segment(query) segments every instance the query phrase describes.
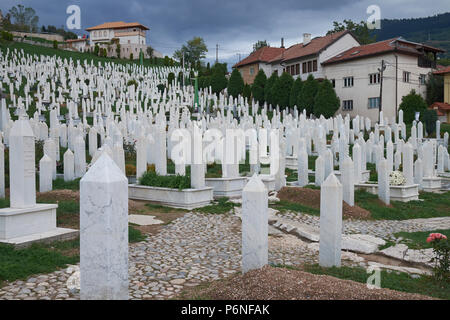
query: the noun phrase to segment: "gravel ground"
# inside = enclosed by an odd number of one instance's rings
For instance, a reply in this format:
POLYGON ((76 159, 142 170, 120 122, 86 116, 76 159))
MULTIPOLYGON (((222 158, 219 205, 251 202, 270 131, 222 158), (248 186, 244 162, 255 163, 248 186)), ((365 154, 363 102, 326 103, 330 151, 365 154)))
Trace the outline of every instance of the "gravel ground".
POLYGON ((214 282, 209 286, 201 288, 193 288, 183 293, 182 298, 203 298, 217 300, 395 300, 427 300, 433 298, 421 295, 405 293, 386 289, 368 289, 365 284, 360 283, 348 280, 343 280, 324 275, 316 275, 301 271, 267 266, 262 269, 251 271, 243 275, 238 275, 221 282, 214 282))

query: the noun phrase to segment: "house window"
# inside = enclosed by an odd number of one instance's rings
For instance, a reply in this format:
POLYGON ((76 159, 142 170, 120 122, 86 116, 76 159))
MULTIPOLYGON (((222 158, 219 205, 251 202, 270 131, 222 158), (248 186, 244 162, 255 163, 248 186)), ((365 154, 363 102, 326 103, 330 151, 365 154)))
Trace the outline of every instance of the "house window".
POLYGON ((344 87, 353 87, 354 83, 354 78, 352 77, 346 77, 342 80, 344 80, 344 87))
POLYGON ((349 111, 353 110, 353 100, 345 100, 343 101, 342 110, 345 111, 349 111))
POLYGON ((426 75, 424 74, 420 74, 419 79, 420 86, 421 85, 425 85, 426 83, 426 75))
POLYGON ((403 82, 408 83, 410 82, 410 72, 404 71, 403 74, 403 82))
POLYGON ((250 69, 250 75, 253 75, 254 73, 254 69, 252 66, 250 69))
POLYGON ((103 34, 106 38, 107 35, 107 32, 105 31, 104 30, 103 34))
POLYGON ((369 83, 372 84, 378 84, 380 83, 380 79, 381 79, 380 73, 372 73, 374 74, 369 74, 369 83))
POLYGON ((312 71, 312 61, 308 61, 307 63, 308 67, 308 73, 311 73, 312 71))
POLYGON ((316 72, 317 70, 317 60, 314 60, 312 61, 313 65, 313 72, 316 72))
POLYGON ((331 79, 332 87, 335 88, 335 79, 331 79))
POLYGON ((371 109, 379 109, 380 105, 380 97, 372 97, 374 98, 369 98, 368 101, 368 108, 371 109))
POLYGON ((295 65, 295 74, 298 75, 300 74, 300 64, 299 63, 295 65))
POLYGON ((303 74, 307 73, 307 66, 306 62, 303 62, 302 65, 302 72, 303 74))

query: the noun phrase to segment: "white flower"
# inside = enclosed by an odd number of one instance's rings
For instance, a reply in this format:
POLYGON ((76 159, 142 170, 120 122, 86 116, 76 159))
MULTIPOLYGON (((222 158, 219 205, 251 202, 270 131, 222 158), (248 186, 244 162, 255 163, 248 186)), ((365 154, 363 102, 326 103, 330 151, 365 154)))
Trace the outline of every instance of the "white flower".
POLYGON ((402 172, 398 171, 391 171, 389 175, 389 181, 390 185, 397 186, 404 185, 406 182, 406 180, 402 172))

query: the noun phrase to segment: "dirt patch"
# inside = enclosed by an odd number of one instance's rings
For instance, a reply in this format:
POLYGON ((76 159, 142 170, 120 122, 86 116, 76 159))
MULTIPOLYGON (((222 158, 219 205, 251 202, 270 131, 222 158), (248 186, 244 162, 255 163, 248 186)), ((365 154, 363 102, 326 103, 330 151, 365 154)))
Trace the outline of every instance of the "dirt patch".
MULTIPOLYGON (((278 193, 277 197, 281 200, 297 203, 306 206, 317 209, 320 209, 320 190, 307 188, 295 187, 283 187, 278 193)), ((371 217, 370 212, 356 205, 353 207, 349 206, 347 203, 343 202, 343 217, 348 218, 362 218, 366 219, 371 217)))
POLYGON ((79 191, 66 189, 57 189, 59 190, 55 190, 47 192, 37 192, 36 195, 37 199, 42 200, 52 201, 56 202, 61 200, 70 201, 70 200, 75 201, 79 201, 80 195, 79 191))
POLYGON ((349 280, 344 280, 325 275, 316 275, 299 270, 295 270, 266 266, 259 270, 253 270, 243 275, 236 275, 224 280, 219 280, 207 285, 202 285, 198 287, 190 288, 183 292, 179 298, 186 299, 235 300, 423 300, 433 299, 433 298, 417 294, 405 293, 387 289, 382 289, 372 290, 367 288, 365 284, 349 280))

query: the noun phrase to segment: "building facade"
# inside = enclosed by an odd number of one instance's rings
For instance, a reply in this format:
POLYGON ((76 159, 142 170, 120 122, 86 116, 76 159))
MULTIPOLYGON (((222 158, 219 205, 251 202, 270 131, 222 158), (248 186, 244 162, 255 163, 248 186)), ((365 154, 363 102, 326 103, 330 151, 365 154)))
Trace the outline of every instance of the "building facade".
POLYGON ((121 21, 117 22, 109 22, 99 25, 85 29, 89 32, 89 40, 91 46, 100 43, 117 42, 121 45, 133 44, 136 45, 146 45, 146 32, 149 28, 141 24, 136 22, 128 23, 121 21))

